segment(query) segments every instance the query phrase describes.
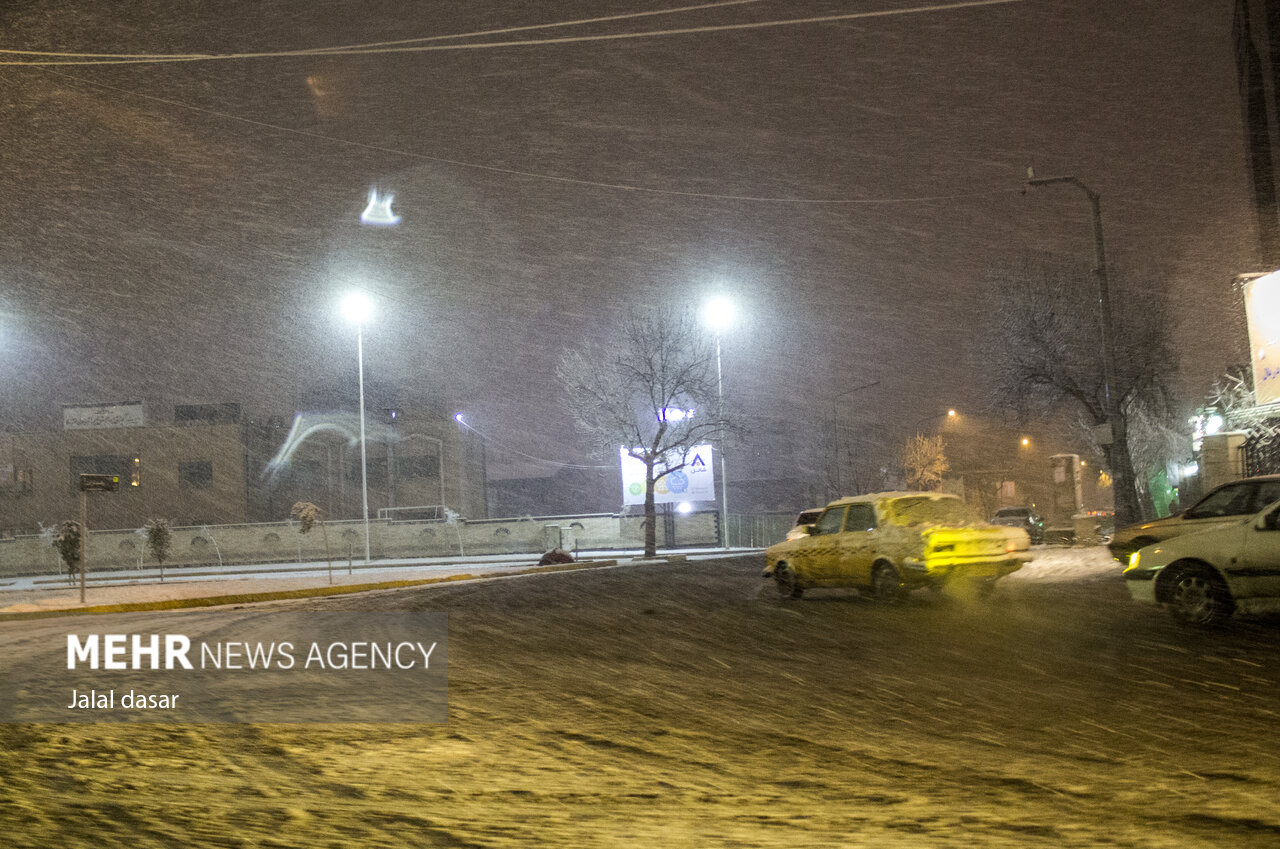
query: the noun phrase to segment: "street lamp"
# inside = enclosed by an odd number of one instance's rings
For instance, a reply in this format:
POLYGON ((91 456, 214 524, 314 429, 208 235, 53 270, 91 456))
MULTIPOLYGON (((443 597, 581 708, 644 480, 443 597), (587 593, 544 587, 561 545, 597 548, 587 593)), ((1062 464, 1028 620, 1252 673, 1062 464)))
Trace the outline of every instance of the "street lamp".
POLYGON ((958 415, 956 409, 950 408, 944 413, 934 413, 917 420, 911 427, 911 429, 917 431, 917 436, 919 427, 926 422, 929 422, 939 418, 955 419, 958 415))
MULTIPOLYGON (((703 320, 714 331, 716 342, 717 386, 722 419, 724 406, 721 349, 721 335, 732 323, 736 313, 733 303, 724 297, 717 297, 708 302, 704 307, 703 320)), ((724 549, 729 549, 727 506, 727 480, 724 441, 722 437, 719 448, 721 472, 721 525, 724 549)))
POLYGON ((356 324, 357 330, 357 352, 358 356, 360 435, 362 491, 365 555, 366 565, 371 561, 368 496, 365 406, 363 370, 363 351, 362 334, 363 326, 372 313, 372 305, 363 293, 355 292, 346 296, 341 305, 342 314, 348 320, 356 324))
POLYGON ((832 419, 835 471, 834 479, 835 487, 835 497, 840 497, 841 482, 840 441, 839 437, 840 429, 838 421, 838 401, 847 396, 862 390, 878 385, 881 381, 878 379, 844 391, 835 395, 832 400, 832 419))
POLYGON ((1121 476, 1116 492, 1118 520, 1126 523, 1138 519, 1139 508, 1132 496, 1132 471, 1120 469, 1117 446, 1124 446, 1126 438, 1124 422, 1120 415, 1118 394, 1115 390, 1116 356, 1107 267, 1100 206, 1100 194, 1092 189, 1076 176, 1070 175, 1036 178, 1033 167, 1027 167, 1028 186, 1037 187, 1055 184, 1070 184, 1081 190, 1087 197, 1091 206, 1099 303, 1100 307, 1103 354, 1104 396, 1107 420, 1107 450, 1111 460, 1112 472, 1121 476))

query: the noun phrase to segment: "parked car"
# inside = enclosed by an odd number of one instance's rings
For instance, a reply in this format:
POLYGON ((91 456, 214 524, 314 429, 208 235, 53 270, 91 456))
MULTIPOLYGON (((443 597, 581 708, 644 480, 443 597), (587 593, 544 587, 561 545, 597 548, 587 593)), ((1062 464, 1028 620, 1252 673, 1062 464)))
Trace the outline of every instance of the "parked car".
POLYGON ((1164 606, 1179 619, 1196 624, 1212 624, 1231 616, 1233 612, 1250 613, 1280 612, 1280 499, 1256 513, 1234 518, 1224 526, 1167 539, 1139 549, 1131 555, 1123 576, 1134 600, 1164 606))
POLYGON ((815 522, 824 509, 820 507, 802 511, 798 516, 792 528, 788 532, 785 537, 786 540, 792 540, 808 534, 808 526, 815 522))
POLYGON ((990 524, 1012 527, 1020 527, 1028 532, 1032 544, 1042 544, 1044 539, 1044 523, 1041 517, 1029 507, 1005 507, 999 509, 990 520, 990 524))
POLYGON ((1157 542, 1185 534, 1233 525, 1239 518, 1257 513, 1267 504, 1280 498, 1280 474, 1248 478, 1228 483, 1215 488, 1189 508, 1176 515, 1119 529, 1113 535, 1108 546, 1114 558, 1125 564, 1134 551, 1157 542))
POLYGON ((919 492, 885 492, 840 499, 829 504, 801 536, 775 544, 766 550, 765 578, 774 580, 783 598, 799 598, 810 587, 855 587, 867 590, 880 600, 897 601, 915 588, 961 581, 983 593, 999 578, 1014 571, 1029 559, 1030 536, 1023 529, 989 525, 977 519, 961 499, 951 494, 919 492))

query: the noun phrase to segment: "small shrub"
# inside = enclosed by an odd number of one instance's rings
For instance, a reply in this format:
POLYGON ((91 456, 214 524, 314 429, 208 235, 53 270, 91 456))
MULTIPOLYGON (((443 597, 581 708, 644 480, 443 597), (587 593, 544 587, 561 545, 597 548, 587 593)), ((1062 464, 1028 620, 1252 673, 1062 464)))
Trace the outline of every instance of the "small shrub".
POLYGON ((78 573, 81 560, 81 527, 78 521, 66 520, 59 524, 56 532, 52 538, 52 543, 66 566, 69 574, 78 573))

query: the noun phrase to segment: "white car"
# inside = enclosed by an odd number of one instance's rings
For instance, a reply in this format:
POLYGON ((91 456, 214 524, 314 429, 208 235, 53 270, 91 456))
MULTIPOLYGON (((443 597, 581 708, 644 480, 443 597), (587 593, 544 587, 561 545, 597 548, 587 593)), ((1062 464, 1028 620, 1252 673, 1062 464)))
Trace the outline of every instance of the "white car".
POLYGON ((1224 527, 1174 537, 1140 548, 1131 555, 1123 577, 1132 596, 1136 601, 1163 605, 1178 618, 1191 623, 1207 625, 1221 621, 1235 613, 1261 613, 1280 612, 1280 501, 1275 501, 1259 512, 1240 519, 1224 527))
POLYGON ((792 529, 788 531, 785 537, 786 540, 793 540, 808 535, 811 524, 816 521, 825 508, 813 508, 801 512, 798 516, 792 529))

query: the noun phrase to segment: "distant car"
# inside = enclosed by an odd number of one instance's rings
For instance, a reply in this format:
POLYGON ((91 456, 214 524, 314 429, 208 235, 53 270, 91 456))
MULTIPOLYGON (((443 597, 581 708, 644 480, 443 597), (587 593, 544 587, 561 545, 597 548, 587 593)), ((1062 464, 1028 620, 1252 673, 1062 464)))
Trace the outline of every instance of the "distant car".
POLYGON ((898 601, 914 588, 960 581, 982 594, 999 578, 1014 571, 1031 558, 1029 535, 1022 529, 988 525, 978 520, 958 496, 933 492, 885 492, 840 499, 829 504, 800 537, 775 544, 766 550, 765 578, 774 580, 783 598, 798 598, 811 587, 857 587, 868 591, 882 601, 898 601))
POLYGON ((1164 606, 1179 619, 1196 624, 1213 624, 1234 614, 1280 612, 1280 499, 1258 512, 1244 517, 1234 517, 1224 526, 1167 539, 1142 548, 1131 554, 1124 576, 1128 589, 1135 600, 1164 606))
POLYGON ((1233 525, 1239 518, 1257 513, 1266 505, 1280 498, 1280 475, 1267 475, 1243 479, 1222 485, 1214 489, 1189 508, 1176 515, 1119 529, 1112 536, 1108 546, 1114 558, 1125 564, 1134 551, 1157 542, 1185 534, 1233 525))
POLYGON ((1027 531, 1032 544, 1042 544, 1044 537, 1044 521, 1029 507, 1005 507, 999 509, 990 520, 990 524, 1012 527, 1019 527, 1027 531))
POLYGON ((815 508, 802 511, 798 516, 792 529, 788 531, 785 537, 786 540, 792 540, 807 535, 809 531, 808 526, 818 519, 824 508, 815 508))

